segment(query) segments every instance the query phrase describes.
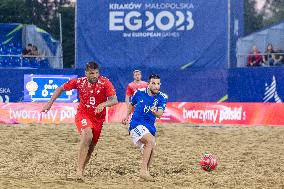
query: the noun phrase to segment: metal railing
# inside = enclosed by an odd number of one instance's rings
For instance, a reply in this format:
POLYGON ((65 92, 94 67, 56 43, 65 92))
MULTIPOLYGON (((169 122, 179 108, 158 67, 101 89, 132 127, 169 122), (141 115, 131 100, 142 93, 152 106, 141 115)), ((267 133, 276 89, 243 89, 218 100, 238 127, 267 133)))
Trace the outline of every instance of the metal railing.
POLYGON ((25 55, 19 54, 21 55, 9 54, 0 54, 0 68, 7 67, 15 68, 19 67, 38 68, 49 68, 50 66, 50 60, 52 60, 54 58, 59 58, 56 56, 52 56, 36 55, 38 56, 30 55, 25 55))
MULTIPOLYGON (((282 52, 280 53, 262 53, 256 54, 261 56, 262 56, 262 61, 260 62, 260 66, 266 67, 277 66, 284 66, 284 53, 282 52), (282 55, 282 60, 280 60, 280 58, 282 55), (266 55, 267 56, 267 60, 266 61, 266 57, 265 59, 266 55), (278 56, 279 56, 279 58, 275 58, 278 56)), ((249 56, 256 55, 254 54, 237 54, 237 67, 247 67, 248 63, 248 60, 249 56)))

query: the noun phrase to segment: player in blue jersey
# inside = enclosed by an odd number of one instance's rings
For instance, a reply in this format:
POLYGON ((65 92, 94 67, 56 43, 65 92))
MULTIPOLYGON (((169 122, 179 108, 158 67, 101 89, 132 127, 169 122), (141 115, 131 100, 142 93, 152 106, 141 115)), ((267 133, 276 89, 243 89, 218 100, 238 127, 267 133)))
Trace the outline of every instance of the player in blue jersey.
POLYGON ((142 155, 142 162, 140 170, 140 177, 146 180, 153 180, 153 179, 149 172, 149 168, 153 160, 154 153, 154 149, 156 144, 155 139, 156 132, 155 123, 156 118, 160 118, 162 116, 166 106, 167 100, 168 99, 167 95, 159 91, 161 83, 159 75, 153 74, 149 77, 148 85, 148 89, 137 90, 134 94, 131 101, 130 106, 129 104, 127 114, 121 122, 126 125, 128 121, 132 111, 135 105, 135 109, 131 119, 130 124, 129 130, 133 143, 141 149, 142 155))

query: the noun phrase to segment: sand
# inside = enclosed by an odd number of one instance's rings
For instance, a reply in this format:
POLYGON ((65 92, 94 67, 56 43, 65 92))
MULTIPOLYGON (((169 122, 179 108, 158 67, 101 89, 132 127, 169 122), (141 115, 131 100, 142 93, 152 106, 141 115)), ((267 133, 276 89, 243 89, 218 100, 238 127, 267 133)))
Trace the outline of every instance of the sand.
POLYGON ((262 188, 284 188, 284 127, 265 127, 261 126, 255 127, 194 127, 184 124, 170 124, 158 125, 157 148, 155 159, 151 171, 156 182, 145 182, 138 177, 141 154, 139 150, 132 145, 126 126, 118 124, 105 124, 101 137, 85 173, 85 181, 81 183, 74 180, 76 166, 79 137, 73 124, 66 125, 20 124, 18 125, 0 125, 0 188, 106 188, 127 188, 131 189, 146 188, 227 188, 262 188), (209 173, 202 170, 198 164, 201 157, 205 152, 215 154, 219 159, 219 165, 215 171, 209 173))

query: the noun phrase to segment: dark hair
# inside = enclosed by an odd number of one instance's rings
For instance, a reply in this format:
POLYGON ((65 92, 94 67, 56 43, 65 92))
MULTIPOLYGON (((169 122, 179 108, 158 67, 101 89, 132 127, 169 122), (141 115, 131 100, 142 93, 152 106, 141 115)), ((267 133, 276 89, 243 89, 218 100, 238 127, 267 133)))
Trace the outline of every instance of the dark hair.
POLYGON ((273 44, 272 43, 268 43, 266 47, 267 50, 269 46, 271 46, 273 50, 273 44))
POLYGON ((152 79, 160 79, 160 76, 157 74, 151 74, 149 77, 149 81, 152 79))
POLYGON ((27 46, 33 46, 30 42, 27 46))
POLYGON ((87 63, 86 66, 85 70, 87 71, 91 69, 99 69, 99 65, 94 61, 91 61, 87 63))

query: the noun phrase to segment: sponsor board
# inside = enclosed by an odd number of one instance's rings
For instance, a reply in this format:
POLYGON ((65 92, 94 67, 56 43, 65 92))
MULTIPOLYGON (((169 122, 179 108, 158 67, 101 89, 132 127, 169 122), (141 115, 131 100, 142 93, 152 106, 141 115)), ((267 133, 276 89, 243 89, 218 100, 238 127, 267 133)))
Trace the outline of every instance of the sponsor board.
MULTIPOLYGON (((284 104, 280 103, 200 103, 178 102, 169 102, 162 118, 158 119, 157 122, 166 123, 166 122, 173 123, 209 124, 216 125, 216 124, 243 125, 284 125, 284 120, 282 119, 284 112, 284 104)), ((0 103, 0 122, 3 123, 74 123, 74 120, 77 110, 78 103, 55 103, 50 111, 46 113, 39 113, 44 104, 45 103, 0 103)), ((126 110, 126 106, 123 102, 107 109, 106 122, 120 122, 125 114, 126 110)))

